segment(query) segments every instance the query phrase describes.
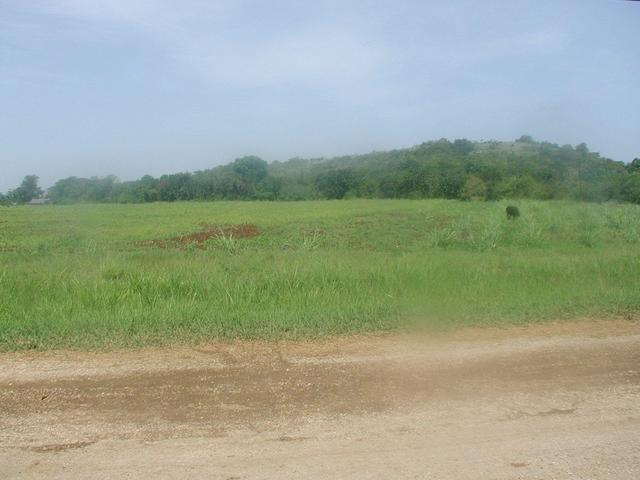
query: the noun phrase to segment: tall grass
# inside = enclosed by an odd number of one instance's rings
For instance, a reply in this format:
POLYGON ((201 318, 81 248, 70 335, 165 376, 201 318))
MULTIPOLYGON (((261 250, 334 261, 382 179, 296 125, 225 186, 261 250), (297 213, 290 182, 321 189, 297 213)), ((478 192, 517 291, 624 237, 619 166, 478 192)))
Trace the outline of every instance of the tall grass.
POLYGON ((354 200, 350 201, 283 203, 236 202, 123 205, 92 205, 0 208, 0 349, 98 348, 201 341, 213 338, 252 337, 281 338, 387 330, 413 322, 447 325, 528 322, 548 319, 621 314, 640 310, 640 207, 630 206, 524 201, 518 204, 523 216, 516 220, 507 220, 504 203, 466 203, 451 201, 354 200), (255 223, 262 233, 256 237, 242 239, 223 234, 202 244, 163 249, 138 246, 140 241, 175 237, 199 230, 202 223, 219 225, 255 223))

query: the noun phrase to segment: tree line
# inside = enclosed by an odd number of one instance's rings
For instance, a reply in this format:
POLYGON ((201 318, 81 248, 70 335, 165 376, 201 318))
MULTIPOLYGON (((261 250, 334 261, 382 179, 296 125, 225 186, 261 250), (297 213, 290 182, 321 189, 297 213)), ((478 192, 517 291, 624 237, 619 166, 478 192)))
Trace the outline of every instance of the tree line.
MULTIPOLYGON (((605 158, 592 151, 583 143, 576 146, 537 142, 527 135, 512 142, 454 140, 441 139, 424 143, 411 148, 331 158, 303 159, 299 158, 269 163, 258 157, 250 156, 237 159, 229 164, 205 170, 164 175, 157 178, 147 175, 135 181, 120 181, 114 176, 85 178, 69 177, 57 181, 46 193, 51 202, 60 204, 86 202, 107 203, 137 203, 161 201, 210 200, 291 200, 365 198, 442 198, 468 200, 495 200, 503 198, 564 199, 587 201, 605 201, 610 200, 640 203, 640 159, 636 158, 628 164, 605 158)), ((0 203, 25 203, 44 194, 37 184, 38 177, 30 175, 16 188, 0 196, 0 203)))

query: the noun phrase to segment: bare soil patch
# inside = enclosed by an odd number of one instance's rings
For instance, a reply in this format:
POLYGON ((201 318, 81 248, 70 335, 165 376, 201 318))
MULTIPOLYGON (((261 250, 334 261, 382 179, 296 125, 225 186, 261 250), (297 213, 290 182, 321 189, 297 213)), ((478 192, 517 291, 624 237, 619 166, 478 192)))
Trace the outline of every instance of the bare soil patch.
POLYGON ((203 230, 180 236, 164 239, 157 239, 145 240, 137 242, 137 246, 164 248, 178 248, 186 245, 193 244, 200 248, 204 248, 205 243, 209 240, 222 237, 236 239, 241 239, 254 237, 260 234, 257 226, 253 224, 244 224, 226 225, 206 224, 202 223, 203 230))
POLYGON ((355 337, 319 342, 232 342, 188 347, 109 353, 55 352, 25 352, 0 355, 0 478, 106 478, 123 477, 185 478, 367 478, 544 479, 549 478, 640 479, 640 322, 619 321, 586 322, 505 329, 468 329, 447 335, 355 337))

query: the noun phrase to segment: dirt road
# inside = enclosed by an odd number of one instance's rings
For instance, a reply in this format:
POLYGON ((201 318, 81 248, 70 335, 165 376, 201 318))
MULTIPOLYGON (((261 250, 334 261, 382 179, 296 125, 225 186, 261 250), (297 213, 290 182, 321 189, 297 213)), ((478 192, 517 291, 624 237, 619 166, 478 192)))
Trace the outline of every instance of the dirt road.
POLYGON ((468 330, 449 335, 364 337, 309 343, 230 343, 188 348, 112 353, 51 352, 0 355, 0 478, 171 478, 254 479, 280 478, 373 479, 433 478, 442 479, 640 479, 640 322, 611 321, 574 323, 504 330, 490 329, 468 330))

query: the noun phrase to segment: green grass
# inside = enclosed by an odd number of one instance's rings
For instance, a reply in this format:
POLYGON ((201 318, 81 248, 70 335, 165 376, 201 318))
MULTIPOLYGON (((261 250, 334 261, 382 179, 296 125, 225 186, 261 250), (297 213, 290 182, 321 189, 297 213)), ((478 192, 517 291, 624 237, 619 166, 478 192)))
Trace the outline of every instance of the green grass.
POLYGON ((415 322, 447 326, 481 324, 497 325, 566 318, 618 315, 640 310, 640 206, 518 201, 522 216, 516 220, 506 220, 505 203, 471 203, 431 200, 355 200, 292 203, 232 202, 125 205, 89 205, 0 208, 0 350, 67 348, 108 348, 204 341, 214 338, 293 338, 389 330, 415 322), (249 240, 227 237, 209 240, 205 248, 162 249, 135 245, 139 241, 181 235, 200 230, 199 223, 218 224, 254 223, 262 234, 249 240))

